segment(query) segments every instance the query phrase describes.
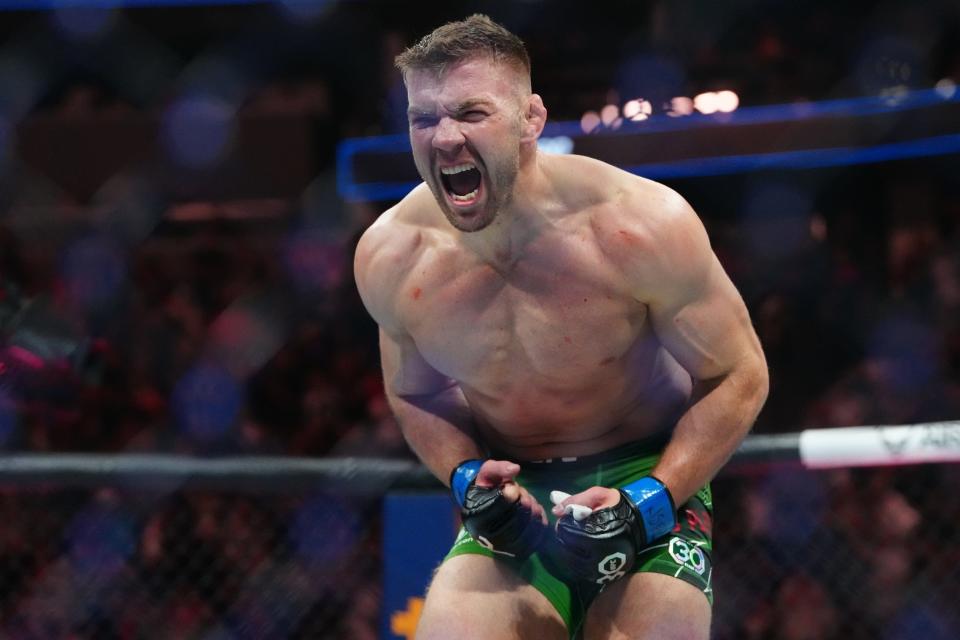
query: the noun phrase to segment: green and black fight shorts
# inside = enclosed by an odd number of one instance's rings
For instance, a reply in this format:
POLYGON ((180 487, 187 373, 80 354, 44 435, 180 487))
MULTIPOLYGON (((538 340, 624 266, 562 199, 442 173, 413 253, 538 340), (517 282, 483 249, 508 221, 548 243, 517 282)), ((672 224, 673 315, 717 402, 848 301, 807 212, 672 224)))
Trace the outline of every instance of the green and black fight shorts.
MULTIPOLYGON (((573 495, 593 486, 618 488, 649 474, 659 459, 665 443, 663 436, 624 445, 603 453, 573 458, 561 458, 532 462, 520 462, 521 468, 517 481, 531 493, 545 509, 552 529, 556 519, 551 512, 550 492, 557 489, 573 495)), ((692 584, 703 592, 712 606, 712 500, 710 484, 703 486, 690 500, 678 507, 678 523, 675 529, 639 552, 631 573, 651 572, 669 575, 692 584)), ((548 545, 521 563, 496 555, 498 561, 515 564, 519 574, 546 597, 560 614, 573 638, 583 623, 587 608, 603 587, 584 582, 566 581, 551 568, 548 545)), ((494 557, 494 553, 477 542, 462 527, 454 544, 445 559, 464 554, 477 554, 494 557)))

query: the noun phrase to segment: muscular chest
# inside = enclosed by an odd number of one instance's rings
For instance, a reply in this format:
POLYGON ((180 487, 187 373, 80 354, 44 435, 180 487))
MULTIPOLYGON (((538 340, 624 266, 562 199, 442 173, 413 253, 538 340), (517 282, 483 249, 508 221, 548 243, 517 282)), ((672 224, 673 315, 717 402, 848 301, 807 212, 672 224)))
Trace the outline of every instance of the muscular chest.
POLYGON ((423 356, 439 371, 462 382, 484 388, 515 385, 519 381, 538 386, 568 387, 621 358, 635 342, 645 320, 645 307, 618 291, 616 278, 600 264, 569 256, 560 263, 528 261, 503 274, 486 264, 473 264, 464 268, 431 270, 428 265, 406 283, 404 306, 410 332, 423 356))

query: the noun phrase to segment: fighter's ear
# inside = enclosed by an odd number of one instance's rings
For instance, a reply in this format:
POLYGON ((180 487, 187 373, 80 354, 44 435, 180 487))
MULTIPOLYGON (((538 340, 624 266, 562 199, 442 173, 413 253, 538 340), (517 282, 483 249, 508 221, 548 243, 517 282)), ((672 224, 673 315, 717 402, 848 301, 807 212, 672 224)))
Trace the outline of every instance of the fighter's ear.
POLYGON ((541 97, 537 94, 531 94, 527 99, 526 109, 524 115, 524 130, 523 141, 536 141, 539 137, 545 125, 547 116, 547 112, 541 97))

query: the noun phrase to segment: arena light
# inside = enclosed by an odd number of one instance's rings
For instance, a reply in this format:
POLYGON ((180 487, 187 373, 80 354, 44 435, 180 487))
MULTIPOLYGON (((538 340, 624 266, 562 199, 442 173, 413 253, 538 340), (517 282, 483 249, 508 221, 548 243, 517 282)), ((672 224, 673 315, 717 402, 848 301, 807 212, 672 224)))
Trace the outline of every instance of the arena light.
POLYGON ((694 108, 701 113, 707 115, 715 113, 719 110, 720 100, 716 92, 705 92, 695 96, 693 99, 694 108))
POLYGON ((900 84, 901 85, 895 85, 882 89, 879 93, 880 98, 884 100, 887 105, 894 106, 909 99, 910 94, 910 90, 908 86, 900 84))
POLYGON ((613 104, 606 104, 601 110, 600 115, 601 121, 605 126, 610 127, 614 124, 620 115, 620 111, 618 106, 613 104))
POLYGON ((944 78, 936 83, 935 88, 936 93, 945 99, 952 99, 956 93, 957 89, 956 82, 950 78, 944 78))
POLYGON ((591 133, 599 127, 601 123, 601 116, 595 111, 590 110, 584 113, 580 121, 581 130, 585 133, 591 133))
MULTIPOLYGON (((960 103, 955 79, 946 78, 935 87, 911 91, 895 100, 877 95, 819 101, 750 106, 738 105, 734 112, 699 118, 691 97, 676 96, 654 106, 652 115, 639 126, 620 128, 628 136, 686 132, 690 136, 697 129, 783 123, 802 123, 825 118, 847 119, 880 117, 896 114, 921 113, 928 109, 951 108, 951 103, 960 103)), ((761 169, 804 169, 872 163, 919 157, 938 156, 960 153, 960 134, 948 133, 931 126, 931 131, 880 144, 875 140, 865 140, 861 146, 848 147, 819 146, 815 149, 794 148, 768 152, 684 158, 667 162, 631 164, 629 149, 624 149, 625 158, 615 161, 621 168, 656 179, 665 179, 750 172, 761 169)), ((409 163, 409 138, 405 133, 353 139, 343 140, 337 149, 337 185, 339 193, 348 200, 395 200, 403 197, 417 184, 412 167, 407 173, 372 173, 364 163, 373 154, 401 155, 409 163)), ((596 132, 616 133, 603 127, 599 112, 590 109, 578 121, 548 122, 544 131, 545 138, 566 136, 574 141, 574 153, 596 154, 596 142, 588 141, 596 132)), ((628 114, 637 107, 623 104, 623 113, 628 114)))
POLYGON ((694 112, 694 104, 691 98, 684 96, 678 96, 671 99, 669 103, 665 105, 665 112, 667 116, 674 117, 678 117, 690 115, 694 112))
POLYGON ((649 101, 640 99, 629 100, 624 106, 623 111, 623 116, 632 121, 637 122, 648 119, 653 113, 652 105, 649 101))
POLYGON ((716 93, 717 108, 718 112, 727 113, 733 112, 739 105, 739 96, 734 91, 728 90, 723 90, 716 93))

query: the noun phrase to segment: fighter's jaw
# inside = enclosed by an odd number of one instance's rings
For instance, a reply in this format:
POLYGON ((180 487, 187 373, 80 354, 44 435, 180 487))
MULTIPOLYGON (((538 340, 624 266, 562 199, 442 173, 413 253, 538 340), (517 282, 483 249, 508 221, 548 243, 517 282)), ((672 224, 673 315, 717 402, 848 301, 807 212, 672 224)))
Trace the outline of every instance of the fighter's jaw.
POLYGON ((486 199, 481 200, 479 195, 474 202, 469 204, 455 204, 449 195, 441 189, 438 194, 435 190, 434 194, 442 211, 450 224, 459 231, 466 232, 478 231, 487 227, 496 217, 496 211, 490 211, 486 199))

